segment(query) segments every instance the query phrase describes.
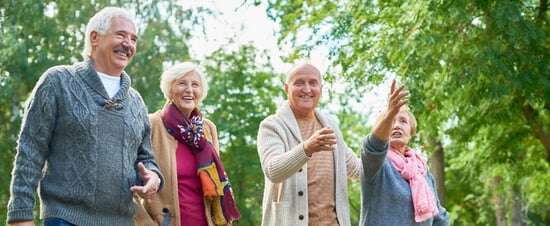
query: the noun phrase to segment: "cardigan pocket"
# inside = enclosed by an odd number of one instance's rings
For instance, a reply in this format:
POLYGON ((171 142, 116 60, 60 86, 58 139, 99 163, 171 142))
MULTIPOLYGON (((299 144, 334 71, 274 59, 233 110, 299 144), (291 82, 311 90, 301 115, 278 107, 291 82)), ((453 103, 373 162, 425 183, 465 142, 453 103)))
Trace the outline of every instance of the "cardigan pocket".
POLYGON ((289 202, 274 202, 271 209, 272 213, 272 217, 270 219, 270 226, 286 226, 290 224, 289 219, 292 217, 290 211, 290 207, 291 207, 289 202))

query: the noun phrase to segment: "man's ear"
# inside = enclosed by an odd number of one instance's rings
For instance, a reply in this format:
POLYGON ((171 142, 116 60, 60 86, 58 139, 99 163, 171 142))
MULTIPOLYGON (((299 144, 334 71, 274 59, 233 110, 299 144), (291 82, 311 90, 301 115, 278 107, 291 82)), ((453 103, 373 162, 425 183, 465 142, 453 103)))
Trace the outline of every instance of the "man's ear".
POLYGON ((284 90, 285 94, 289 95, 288 94, 288 85, 286 82, 284 85, 284 90))
POLYGON ((90 34, 90 40, 92 48, 98 45, 99 39, 100 39, 99 35, 97 31, 92 31, 90 34))

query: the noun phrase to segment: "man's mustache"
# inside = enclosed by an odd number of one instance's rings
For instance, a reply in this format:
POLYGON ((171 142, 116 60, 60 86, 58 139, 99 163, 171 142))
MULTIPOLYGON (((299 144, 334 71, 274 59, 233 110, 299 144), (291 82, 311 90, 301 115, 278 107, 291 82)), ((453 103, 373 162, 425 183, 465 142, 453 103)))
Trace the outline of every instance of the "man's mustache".
POLYGON ((130 47, 126 45, 121 45, 117 47, 113 50, 115 51, 120 52, 126 53, 124 54, 130 55, 131 51, 130 47))

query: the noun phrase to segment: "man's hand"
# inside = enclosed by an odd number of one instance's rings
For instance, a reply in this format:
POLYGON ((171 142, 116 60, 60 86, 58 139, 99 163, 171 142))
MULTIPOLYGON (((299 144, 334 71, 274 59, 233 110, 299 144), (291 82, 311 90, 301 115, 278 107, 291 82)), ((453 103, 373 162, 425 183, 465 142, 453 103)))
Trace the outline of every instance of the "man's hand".
POLYGON ((144 186, 133 186, 129 189, 133 192, 137 194, 141 197, 147 199, 149 199, 153 197, 156 192, 157 192, 160 185, 160 179, 156 173, 150 170, 146 169, 143 163, 139 162, 138 164, 138 168, 139 174, 141 178, 144 182, 144 186))
POLYGON ((22 221, 20 222, 13 222, 8 225, 12 226, 34 226, 34 225, 33 221, 22 221))
POLYGON ((306 155, 310 157, 313 153, 321 151, 331 151, 335 148, 332 146, 336 144, 336 135, 335 135, 333 130, 325 127, 320 130, 316 131, 311 137, 304 142, 304 147, 306 155))

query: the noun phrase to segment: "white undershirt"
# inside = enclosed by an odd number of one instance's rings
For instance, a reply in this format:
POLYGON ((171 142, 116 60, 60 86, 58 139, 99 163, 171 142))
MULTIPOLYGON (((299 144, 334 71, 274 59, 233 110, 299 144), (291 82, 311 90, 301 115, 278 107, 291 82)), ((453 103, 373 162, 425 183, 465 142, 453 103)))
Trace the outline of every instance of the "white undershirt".
POLYGON ((121 77, 119 76, 111 76, 104 73, 98 72, 97 73, 101 81, 102 81, 103 85, 109 96, 109 98, 112 98, 120 89, 120 81, 121 77))

